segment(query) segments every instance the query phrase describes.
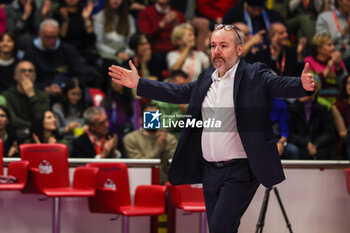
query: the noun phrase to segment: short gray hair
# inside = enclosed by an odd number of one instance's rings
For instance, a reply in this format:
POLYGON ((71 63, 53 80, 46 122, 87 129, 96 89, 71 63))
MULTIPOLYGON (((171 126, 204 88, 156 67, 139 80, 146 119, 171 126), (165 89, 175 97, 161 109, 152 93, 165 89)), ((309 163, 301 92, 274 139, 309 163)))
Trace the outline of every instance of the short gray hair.
POLYGON ((100 107, 90 107, 85 110, 83 115, 85 124, 90 126, 94 124, 93 119, 94 116, 97 115, 101 114, 104 110, 100 107))
POLYGON ((39 32, 42 32, 44 26, 51 26, 59 28, 59 24, 58 21, 57 21, 53 19, 49 18, 50 19, 46 19, 41 22, 39 28, 39 32))

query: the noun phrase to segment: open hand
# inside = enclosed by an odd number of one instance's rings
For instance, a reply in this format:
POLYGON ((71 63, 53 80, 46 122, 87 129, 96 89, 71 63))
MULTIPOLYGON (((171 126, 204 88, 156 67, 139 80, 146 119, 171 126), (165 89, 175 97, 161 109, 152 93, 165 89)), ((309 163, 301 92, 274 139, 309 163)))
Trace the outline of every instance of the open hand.
POLYGON ((130 59, 129 64, 131 70, 128 70, 119 66, 113 65, 110 67, 109 68, 109 76, 111 76, 113 82, 117 83, 130 88, 136 88, 138 84, 140 78, 136 68, 130 59))

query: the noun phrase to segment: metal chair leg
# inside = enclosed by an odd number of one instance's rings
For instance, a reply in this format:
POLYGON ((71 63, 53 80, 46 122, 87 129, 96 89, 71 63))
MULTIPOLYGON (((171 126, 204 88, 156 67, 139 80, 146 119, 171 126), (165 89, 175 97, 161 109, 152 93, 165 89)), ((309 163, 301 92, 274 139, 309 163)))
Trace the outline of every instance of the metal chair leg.
POLYGON ((200 228, 200 232, 202 233, 206 233, 206 212, 201 212, 200 215, 201 221, 200 228))
POLYGON ((60 231, 60 201, 61 201, 60 197, 54 197, 53 200, 53 233, 59 233, 60 231))
POLYGON ((123 227, 122 232, 125 233, 129 233, 129 220, 128 216, 124 216, 123 214, 123 218, 122 229, 123 227))

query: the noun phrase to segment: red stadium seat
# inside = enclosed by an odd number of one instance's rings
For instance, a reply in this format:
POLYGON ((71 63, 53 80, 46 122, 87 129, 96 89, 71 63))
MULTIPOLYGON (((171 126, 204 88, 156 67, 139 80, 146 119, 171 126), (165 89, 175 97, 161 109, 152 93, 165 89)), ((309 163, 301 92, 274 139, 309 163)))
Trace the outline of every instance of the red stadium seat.
MULTIPOLYGON (((8 166, 8 170, 7 175, 15 177, 17 181, 14 183, 8 183, 0 184, 0 189, 1 191, 6 190, 21 190, 25 187, 27 180, 28 166, 29 162, 27 161, 14 161, 16 162, 11 162, 8 166)), ((4 166, 3 159, 3 143, 1 139, 0 140, 0 175, 3 175, 4 166)))
POLYGON ((29 183, 23 192, 36 193, 41 193, 53 198, 54 205, 53 208, 53 232, 58 233, 60 225, 60 197, 91 197, 95 195, 96 187, 96 177, 98 170, 97 168, 79 167, 76 168, 74 174, 73 187, 70 187, 69 180, 68 147, 63 144, 22 144, 20 147, 21 159, 29 161, 29 183))
POLYGON ((95 167, 100 168, 97 177, 97 185, 96 196, 89 198, 89 208, 92 213, 113 213, 123 215, 123 233, 127 233, 129 230, 129 217, 136 216, 150 216, 161 215, 165 213, 165 195, 166 187, 159 185, 141 185, 136 188, 135 194, 134 205, 131 204, 131 199, 128 174, 127 165, 123 163, 89 163, 87 167, 95 167))
POLYGON ((206 233, 206 211, 203 194, 203 190, 202 186, 196 185, 182 185, 174 186, 168 183, 167 184, 169 193, 170 205, 168 209, 168 219, 169 233, 175 232, 175 209, 181 209, 186 212, 201 212, 200 223, 200 233, 206 233))
POLYGON ((344 171, 346 179, 347 190, 350 195, 350 168, 346 169, 344 171))

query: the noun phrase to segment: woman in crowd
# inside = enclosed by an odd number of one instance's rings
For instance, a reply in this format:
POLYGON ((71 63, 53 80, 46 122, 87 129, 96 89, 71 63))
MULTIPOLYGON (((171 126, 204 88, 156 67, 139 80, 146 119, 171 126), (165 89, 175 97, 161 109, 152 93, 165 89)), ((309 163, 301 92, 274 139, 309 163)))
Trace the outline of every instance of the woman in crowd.
POLYGON ((26 143, 62 143, 67 144, 67 142, 63 139, 62 138, 59 133, 56 124, 56 119, 54 113, 50 110, 46 110, 44 111, 39 113, 35 116, 34 117, 31 129, 31 138, 26 141, 26 143))
POLYGON ((128 41, 130 36, 136 31, 134 21, 132 17, 128 12, 128 5, 127 0, 105 0, 104 8, 99 12, 95 15, 94 22, 94 31, 97 38, 96 46, 101 57, 106 59, 110 59, 113 64, 116 61, 120 63, 129 59, 130 55, 130 51, 128 47, 128 41))
POLYGON ((6 90, 11 86, 16 84, 16 83, 14 79, 14 73, 15 67, 18 61, 17 56, 17 52, 16 39, 14 33, 9 31, 5 31, 4 33, 0 35, 0 72, 1 76, 0 81, 0 93, 1 93, 6 90))
POLYGON ((83 129, 82 128, 84 123, 83 114, 87 106, 85 98, 85 91, 84 87, 80 81, 76 78, 73 78, 68 81, 66 85, 62 91, 62 96, 61 101, 54 104, 52 108, 54 113, 57 120, 57 125, 60 135, 63 135, 67 141, 69 146, 70 146, 73 139, 83 133, 83 129))
POLYGON ((3 144, 3 150, 4 156, 10 157, 17 156, 18 154, 18 142, 16 138, 15 134, 11 127, 11 121, 10 116, 8 110, 5 106, 0 106, 0 139, 2 140, 3 144))
POLYGON ((209 66, 209 59, 205 53, 201 51, 195 51, 196 43, 196 39, 193 27, 189 24, 182 24, 175 27, 172 33, 172 41, 173 45, 179 49, 168 53, 167 58, 168 68, 171 70, 176 70, 181 69, 187 73, 190 81, 195 81, 203 70, 209 66))
MULTIPOLYGON (((138 70, 140 76, 144 78, 148 78, 158 80, 162 79, 161 69, 158 62, 153 57, 150 43, 145 34, 140 32, 136 32, 136 33, 132 35, 129 41, 129 45, 130 49, 134 52, 134 56, 132 58, 133 63, 138 70)), ((129 68, 128 62, 125 62, 124 65, 125 67, 129 68)))
POLYGON ((62 0, 62 4, 55 15, 55 17, 60 23, 60 38, 64 41, 69 43, 75 47, 85 58, 93 51, 95 47, 95 43, 96 39, 93 31, 92 20, 90 16, 93 8, 93 2, 88 0, 85 7, 83 7, 82 0, 62 0))
POLYGON ((349 77, 343 79, 340 90, 338 100, 333 104, 332 109, 332 113, 335 126, 337 130, 338 136, 336 140, 336 145, 337 154, 342 156, 344 160, 346 157, 346 147, 344 142, 346 138, 348 132, 348 128, 350 125, 350 76, 347 76, 349 77))
POLYGON ((335 51, 333 41, 329 34, 325 33, 321 34, 314 35, 312 42, 311 41, 312 56, 306 57, 304 60, 305 63, 309 62, 310 66, 309 70, 318 76, 322 86, 322 90, 320 92, 320 96, 326 98, 330 105, 335 102, 336 98, 338 94, 339 86, 341 81, 346 75, 345 66, 341 58, 341 55, 339 51, 335 51))
POLYGON ((117 135, 119 139, 123 139, 123 137, 134 129, 133 120, 134 111, 133 108, 133 104, 134 98, 131 89, 125 87, 110 80, 110 86, 106 96, 100 105, 103 107, 108 118, 109 126, 110 130, 117 135))

